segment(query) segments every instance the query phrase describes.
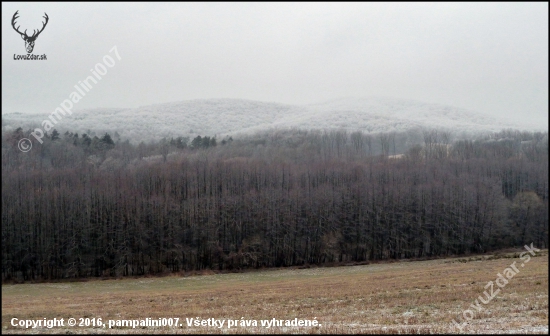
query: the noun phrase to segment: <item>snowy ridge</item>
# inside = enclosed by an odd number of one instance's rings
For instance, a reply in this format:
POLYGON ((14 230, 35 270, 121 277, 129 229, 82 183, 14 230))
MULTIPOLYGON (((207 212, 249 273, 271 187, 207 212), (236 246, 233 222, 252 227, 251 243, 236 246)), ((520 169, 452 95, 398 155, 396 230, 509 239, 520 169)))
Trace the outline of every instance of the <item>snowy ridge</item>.
MULTIPOLYGON (((526 130, 546 130, 543 126, 526 124, 522 125, 505 119, 498 120, 492 117, 467 110, 448 106, 401 99, 374 97, 372 98, 344 98, 318 104, 302 105, 292 105, 237 99, 204 99, 175 102, 124 109, 111 108, 76 110, 69 116, 62 116, 55 127, 62 132, 67 130, 85 133, 89 131, 114 133, 116 130, 122 137, 137 141, 159 140, 165 137, 189 136, 193 137, 197 135, 218 136, 241 134, 277 128, 325 129, 343 129, 351 131, 358 130, 368 133, 402 131, 420 127, 444 129, 465 133, 485 131, 499 131, 506 128, 526 130)), ((8 113, 2 115, 4 129, 9 130, 20 126, 25 129, 39 127, 43 121, 49 118, 48 114, 34 114, 8 113)))

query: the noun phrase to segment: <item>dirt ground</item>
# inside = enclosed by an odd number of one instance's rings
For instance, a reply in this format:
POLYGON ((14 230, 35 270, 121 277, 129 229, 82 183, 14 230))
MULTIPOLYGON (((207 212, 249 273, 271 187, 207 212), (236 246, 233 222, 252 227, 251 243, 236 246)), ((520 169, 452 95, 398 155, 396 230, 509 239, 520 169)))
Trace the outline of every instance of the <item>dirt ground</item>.
POLYGON ((243 273, 148 278, 76 282, 2 285, 2 333, 240 333, 539 333, 548 334, 548 250, 537 252, 529 259, 519 250, 500 254, 424 261, 403 261, 356 266, 266 270, 243 273), (63 326, 27 328, 18 325, 26 320, 44 323, 52 319, 63 320, 63 326), (139 326, 140 320, 154 321, 174 326, 139 326), (126 326, 119 320, 137 320, 138 327, 126 326), (68 326, 69 318, 74 318, 77 326, 68 326), (298 322, 308 326, 297 326, 298 322))

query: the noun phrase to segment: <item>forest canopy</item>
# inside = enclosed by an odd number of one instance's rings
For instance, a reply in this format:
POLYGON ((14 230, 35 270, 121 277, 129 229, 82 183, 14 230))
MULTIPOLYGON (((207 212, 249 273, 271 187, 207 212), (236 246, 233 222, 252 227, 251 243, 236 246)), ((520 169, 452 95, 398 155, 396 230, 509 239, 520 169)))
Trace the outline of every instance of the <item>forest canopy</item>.
POLYGON ((360 132, 275 130, 237 138, 218 139, 211 135, 170 138, 156 142, 133 144, 113 134, 96 135, 53 132, 28 152, 21 152, 16 145, 25 133, 20 129, 2 134, 2 281, 114 276, 131 276, 206 269, 227 270, 341 262, 365 262, 377 260, 445 256, 484 252, 532 243, 539 248, 548 248, 548 133, 506 130, 469 139, 454 139, 452 133, 433 130, 417 132, 366 134, 360 132))

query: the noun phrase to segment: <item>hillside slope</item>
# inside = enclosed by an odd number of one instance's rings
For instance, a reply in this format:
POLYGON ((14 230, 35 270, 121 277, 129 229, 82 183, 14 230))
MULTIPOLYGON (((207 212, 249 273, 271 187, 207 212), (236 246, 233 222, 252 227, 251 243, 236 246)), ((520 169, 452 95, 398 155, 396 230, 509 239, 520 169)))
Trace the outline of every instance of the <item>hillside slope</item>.
MULTIPOLYGON (((70 130, 82 133, 91 131, 112 133, 116 131, 124 138, 129 138, 135 141, 159 140, 164 137, 188 136, 193 137, 197 135, 221 136, 252 132, 275 128, 332 129, 359 130, 369 133, 379 132, 402 131, 420 127, 446 129, 464 133, 484 131, 496 131, 506 128, 533 130, 542 129, 546 126, 522 124, 503 119, 498 120, 492 117, 466 110, 449 106, 399 99, 375 97, 371 98, 344 98, 318 104, 302 105, 293 105, 236 99, 210 99, 190 100, 124 109, 105 108, 99 109, 75 110, 71 116, 65 116, 57 123, 56 128, 61 131, 70 130)), ((48 118, 47 114, 6 113, 2 115, 4 126, 6 130, 21 126, 26 129, 39 126, 42 121, 48 118)))

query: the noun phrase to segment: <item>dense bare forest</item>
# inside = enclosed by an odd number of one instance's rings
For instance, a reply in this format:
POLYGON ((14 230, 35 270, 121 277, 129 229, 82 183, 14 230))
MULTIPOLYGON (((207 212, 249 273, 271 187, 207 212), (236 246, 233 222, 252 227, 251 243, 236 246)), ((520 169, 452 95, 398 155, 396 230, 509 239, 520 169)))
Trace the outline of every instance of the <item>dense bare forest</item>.
POLYGON ((100 136, 54 132, 26 153, 18 151, 17 143, 24 133, 20 130, 2 135, 2 281, 110 276, 130 276, 205 269, 228 270, 250 268, 456 255, 487 251, 531 243, 540 248, 548 248, 548 134, 507 130, 468 140, 453 140, 453 134, 434 130, 370 135, 340 131, 271 131, 251 136, 219 139, 208 137, 166 139, 160 142, 135 145, 108 134, 100 136))

